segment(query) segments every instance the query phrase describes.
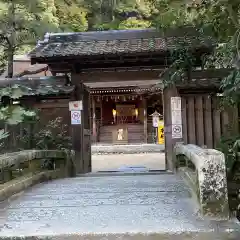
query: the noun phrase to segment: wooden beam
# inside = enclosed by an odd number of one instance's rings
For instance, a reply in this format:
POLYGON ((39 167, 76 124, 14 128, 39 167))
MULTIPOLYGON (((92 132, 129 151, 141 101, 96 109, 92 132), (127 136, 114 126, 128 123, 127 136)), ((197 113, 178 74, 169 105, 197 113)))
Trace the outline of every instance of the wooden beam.
POLYGON ((34 107, 41 109, 46 109, 51 108, 49 109, 62 108, 68 108, 68 103, 60 103, 57 102, 53 103, 38 103, 34 104, 34 107))

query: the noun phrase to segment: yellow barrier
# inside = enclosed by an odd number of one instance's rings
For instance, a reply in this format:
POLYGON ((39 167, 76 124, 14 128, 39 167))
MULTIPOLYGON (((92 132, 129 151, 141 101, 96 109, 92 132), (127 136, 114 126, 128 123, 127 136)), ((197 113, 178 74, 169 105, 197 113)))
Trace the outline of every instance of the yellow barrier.
POLYGON ((158 123, 158 143, 160 144, 164 144, 164 122, 160 120, 158 123))

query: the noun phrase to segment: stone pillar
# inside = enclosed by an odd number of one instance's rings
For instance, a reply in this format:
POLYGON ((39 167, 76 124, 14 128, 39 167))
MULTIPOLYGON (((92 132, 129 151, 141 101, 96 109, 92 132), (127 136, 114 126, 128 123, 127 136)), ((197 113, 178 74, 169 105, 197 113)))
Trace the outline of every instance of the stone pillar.
POLYGON ((144 118, 144 142, 147 143, 148 136, 147 127, 147 117, 148 119, 147 112, 147 101, 144 97, 143 99, 143 104, 144 118))
POLYGON ((96 143, 97 141, 97 133, 96 118, 96 104, 94 96, 93 95, 91 101, 92 99, 92 135, 93 133, 92 138, 93 142, 96 143))

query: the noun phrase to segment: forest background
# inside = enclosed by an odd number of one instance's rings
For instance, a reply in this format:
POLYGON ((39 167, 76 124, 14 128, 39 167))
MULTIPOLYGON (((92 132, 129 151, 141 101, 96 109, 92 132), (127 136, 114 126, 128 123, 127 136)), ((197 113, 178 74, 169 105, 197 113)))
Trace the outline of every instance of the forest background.
MULTIPOLYGON (((204 67, 209 68, 233 68, 234 70, 230 76, 223 83, 224 87, 228 90, 228 94, 236 94, 240 84, 239 63, 240 16, 240 0, 0 0, 0 72, 4 72, 7 67, 7 73, 6 77, 13 78, 13 56, 17 54, 25 54, 36 45, 37 40, 41 40, 46 32, 76 32, 83 31, 119 29, 131 29, 155 27, 160 29, 164 32, 165 29, 183 26, 192 26, 197 28, 201 31, 207 31, 216 39, 219 44, 212 56, 206 59, 204 67)), ((239 95, 230 96, 238 99, 239 95)))

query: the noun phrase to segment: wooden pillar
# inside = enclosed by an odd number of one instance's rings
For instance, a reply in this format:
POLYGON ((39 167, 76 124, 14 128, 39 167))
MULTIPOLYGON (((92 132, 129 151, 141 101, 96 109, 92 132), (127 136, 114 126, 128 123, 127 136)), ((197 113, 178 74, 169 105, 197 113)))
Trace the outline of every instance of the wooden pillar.
POLYGON ((83 142, 83 172, 86 173, 91 172, 92 168, 91 159, 91 134, 90 115, 90 93, 89 89, 85 86, 83 84, 83 112, 82 116, 83 122, 82 120, 83 130, 83 136, 82 134, 83 142))
POLYGON ((96 123, 96 104, 94 96, 91 98, 92 104, 92 135, 93 133, 92 139, 95 144, 97 141, 97 130, 96 126, 97 128, 96 123))
POLYGON ((147 112, 147 102, 146 98, 143 98, 143 104, 144 118, 144 141, 146 144, 148 139, 147 124, 147 117, 148 119, 147 112))
POLYGON ((83 105, 83 109, 81 112, 81 124, 73 125, 72 126, 72 145, 74 152, 75 150, 75 155, 76 173, 83 173, 90 172, 91 170, 91 141, 90 118, 90 114, 89 116, 90 108, 90 95, 88 91, 84 85, 81 81, 79 74, 73 73, 71 77, 71 81, 75 86, 75 90, 74 99, 71 100, 78 101, 82 101, 83 105))
POLYGON ((103 100, 101 96, 100 97, 100 105, 101 117, 99 125, 100 128, 103 124, 103 100))
POLYGON ((175 97, 179 96, 176 88, 165 88, 163 92, 163 103, 164 109, 163 107, 164 113, 164 124, 165 144, 165 148, 166 166, 167 170, 174 171, 175 169, 175 164, 173 160, 173 148, 176 143, 177 142, 181 142, 184 140, 182 139, 173 139, 172 136, 172 118, 171 113, 172 115, 171 104, 171 97, 175 97))
MULTIPOLYGON (((83 165, 82 146, 82 133, 83 129, 82 128, 82 124, 80 125, 71 125, 72 129, 72 147, 75 152, 75 159, 76 169, 76 173, 81 173, 83 170, 83 165)), ((74 85, 75 83, 75 88, 74 99, 71 100, 75 101, 82 100, 82 85, 78 83, 80 82, 79 78, 76 74, 72 74, 72 81, 74 85)))

